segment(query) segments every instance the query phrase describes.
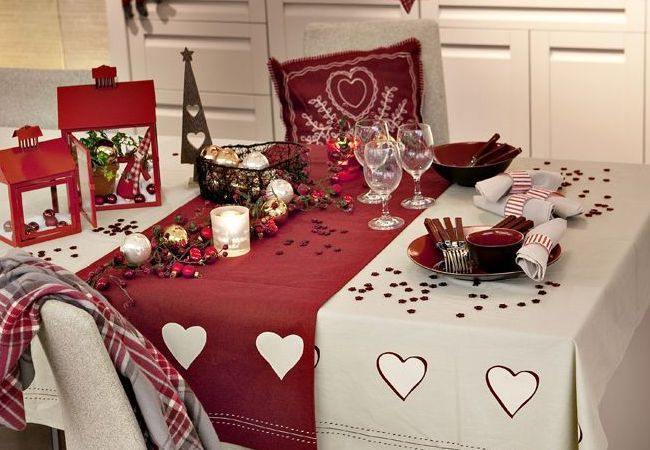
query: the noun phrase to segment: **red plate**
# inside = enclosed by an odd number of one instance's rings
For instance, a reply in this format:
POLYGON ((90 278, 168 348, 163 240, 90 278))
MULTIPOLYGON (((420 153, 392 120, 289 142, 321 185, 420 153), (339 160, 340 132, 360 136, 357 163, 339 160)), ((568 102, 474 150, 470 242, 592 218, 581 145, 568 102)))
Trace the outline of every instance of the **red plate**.
MULTIPOLYGON (((419 237, 410 243, 407 252, 411 260, 418 265, 434 272, 454 278, 464 280, 470 280, 490 281, 517 277, 525 273, 521 269, 509 272, 487 273, 473 266, 471 273, 463 273, 447 272, 444 266, 442 253, 435 245, 431 237, 427 234, 419 237)), ((550 253, 548 262, 548 266, 553 264, 561 257, 561 246, 558 244, 550 253)), ((467 226, 462 228, 464 229, 465 236, 473 232, 491 228, 488 226, 467 226)))

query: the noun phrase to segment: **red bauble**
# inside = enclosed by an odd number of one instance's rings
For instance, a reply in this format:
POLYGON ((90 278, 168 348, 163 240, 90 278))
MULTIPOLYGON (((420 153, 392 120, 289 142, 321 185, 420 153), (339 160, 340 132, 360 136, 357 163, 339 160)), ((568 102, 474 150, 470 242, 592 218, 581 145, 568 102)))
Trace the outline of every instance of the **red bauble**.
POLYGON ((143 194, 139 193, 135 195, 133 199, 135 203, 142 203, 146 201, 146 199, 143 194))
POLYGON ((113 257, 113 262, 116 264, 120 264, 118 265, 124 264, 125 260, 125 258, 124 254, 120 251, 119 251, 115 253, 113 257))
POLYGON ((171 269, 171 277, 175 277, 182 273, 184 266, 183 264, 177 261, 172 264, 171 269))
POLYGON ((57 226, 61 227, 62 226, 66 226, 69 224, 66 221, 62 220, 60 221, 58 221, 57 226))
POLYGON ((95 204, 98 205, 103 205, 105 202, 104 196, 100 195, 95 195, 95 204))
POLYGON ((156 188, 154 184, 149 184, 148 186, 147 184, 146 190, 150 195, 154 195, 156 192, 156 188))
POLYGON ((44 220, 45 222, 45 226, 49 227, 53 227, 57 226, 58 221, 53 210, 49 209, 43 213, 44 220))
POLYGON ((192 247, 189 251, 189 256, 192 261, 200 261, 203 256, 201 249, 200 249, 196 247, 192 247))
POLYGON ((105 203, 112 204, 116 204, 117 202, 117 196, 114 194, 106 194, 104 197, 104 199, 105 203))
POLYGON ((182 274, 184 278, 198 278, 199 274, 192 265, 185 265, 182 270, 182 274))
POLYGON ((212 239, 213 235, 211 227, 207 226, 203 227, 202 227, 200 231, 200 235, 204 240, 208 241, 212 239))
POLYGON ((204 249, 204 255, 205 261, 206 263, 210 263, 215 262, 218 256, 218 253, 215 247, 211 246, 209 246, 204 249))

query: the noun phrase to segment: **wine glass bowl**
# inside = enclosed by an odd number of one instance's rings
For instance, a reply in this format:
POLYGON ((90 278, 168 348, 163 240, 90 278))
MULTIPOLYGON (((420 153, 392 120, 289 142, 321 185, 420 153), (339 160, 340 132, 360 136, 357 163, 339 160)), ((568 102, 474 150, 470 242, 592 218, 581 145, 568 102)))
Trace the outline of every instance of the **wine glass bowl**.
POLYGON ((414 191, 413 196, 402 201, 401 205, 406 208, 411 209, 425 209, 434 204, 435 200, 431 197, 427 197, 422 194, 420 188, 420 181, 422 174, 431 167, 434 159, 433 145, 434 143, 432 134, 429 125, 420 123, 410 123, 399 126, 397 136, 401 146, 398 150, 398 155, 400 163, 405 171, 411 175, 414 181, 414 191))
POLYGON ((367 143, 364 156, 364 177, 368 185, 374 193, 380 196, 382 205, 382 216, 372 219, 368 224, 371 229, 380 230, 390 230, 398 228, 404 225, 404 220, 390 215, 387 204, 393 191, 398 187, 402 177, 402 169, 397 156, 398 148, 399 144, 396 141, 380 140, 367 143))
MULTIPOLYGON (((388 123, 382 119, 361 119, 354 125, 353 133, 356 145, 354 151, 355 157, 362 167, 365 165, 364 153, 366 144, 375 140, 385 140, 389 133, 388 123)), ((367 204, 376 204, 381 203, 381 197, 370 189, 365 193, 358 196, 357 201, 367 204)))

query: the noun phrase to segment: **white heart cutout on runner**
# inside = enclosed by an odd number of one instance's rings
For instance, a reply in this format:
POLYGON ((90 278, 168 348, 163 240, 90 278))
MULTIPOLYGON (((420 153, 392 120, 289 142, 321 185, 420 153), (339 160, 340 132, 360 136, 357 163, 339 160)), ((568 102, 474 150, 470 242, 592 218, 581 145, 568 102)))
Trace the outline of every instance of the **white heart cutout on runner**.
POLYGON ((200 326, 192 326, 186 329, 178 323, 167 323, 162 328, 162 334, 165 344, 176 360, 187 370, 192 363, 204 349, 207 339, 207 333, 205 329, 200 326))
POLYGON ((187 140, 194 148, 199 149, 202 147, 206 137, 204 132, 199 132, 197 133, 187 133, 186 138, 187 140))
POLYGON ((371 71, 362 66, 358 66, 346 71, 344 70, 332 72, 327 79, 325 89, 328 97, 334 106, 343 114, 356 120, 366 117, 376 101, 379 89, 378 88, 377 81, 371 71))
POLYGON ((488 369, 486 373, 486 382, 491 392, 500 405, 508 415, 512 418, 524 405, 530 401, 535 394, 539 386, 539 377, 535 372, 529 371, 521 371, 516 373, 507 367, 499 365, 497 365, 488 369))
POLYGON ((193 117, 196 117, 200 110, 200 106, 198 104, 196 105, 187 105, 186 108, 187 112, 193 117))
POLYGON ((304 347, 303 339, 299 336, 293 334, 285 336, 284 338, 273 332, 263 332, 256 338, 256 346, 260 354, 267 362, 278 376, 280 380, 293 368, 300 359, 303 353, 304 347))
POLYGON ((391 352, 385 352, 378 356, 376 363, 377 369, 382 378, 395 393, 404 401, 417 386, 421 383, 425 376, 427 369, 427 363, 424 358, 417 356, 412 356, 404 359, 398 354, 391 352))

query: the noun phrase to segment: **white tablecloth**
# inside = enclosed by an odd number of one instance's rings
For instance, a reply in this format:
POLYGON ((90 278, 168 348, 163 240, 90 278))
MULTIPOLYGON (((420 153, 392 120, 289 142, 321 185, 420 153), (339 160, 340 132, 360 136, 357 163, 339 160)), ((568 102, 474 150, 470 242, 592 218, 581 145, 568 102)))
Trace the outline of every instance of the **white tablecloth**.
MULTIPOLYGON (((650 242, 642 237, 648 234, 650 206, 640 194, 650 189, 650 167, 610 164, 611 172, 603 172, 604 164, 554 161, 550 168, 580 169, 585 173, 566 190, 570 197, 588 189, 582 201, 588 211, 594 203, 605 203, 615 209, 596 217, 570 219, 560 261, 550 268, 546 278, 561 285, 538 288, 526 278, 480 284, 443 278, 429 279, 430 273, 408 261, 406 245, 424 232, 423 217, 462 216, 466 224, 492 224, 499 218, 471 206, 472 189, 452 186, 432 208, 410 226, 320 310, 317 325, 317 345, 321 354, 316 369, 317 425, 319 449, 405 448, 412 449, 550 449, 577 448, 579 423, 582 436, 580 448, 594 449, 607 448, 598 413, 598 402, 644 312, 650 290, 650 242), (374 289, 363 294, 363 301, 354 300, 365 283, 372 283, 374 289)), ((143 230, 198 194, 195 186, 187 187, 192 168, 178 164, 179 138, 159 138, 163 191, 163 207, 98 212, 99 225, 114 223, 117 219, 137 220, 143 230)), ((91 232, 91 225, 83 223, 83 233, 25 248, 33 252, 42 251, 56 263, 76 272, 120 244, 123 237, 91 232)), ((59 426, 54 407, 42 409, 45 391, 54 403, 56 388, 46 368, 40 367, 40 374, 26 396, 29 420, 59 426)), ((11 146, 10 131, 0 129, 0 148, 11 146)), ((519 159, 518 168, 544 167, 540 161, 519 159)), ((0 243, 0 254, 8 246, 0 243)))

